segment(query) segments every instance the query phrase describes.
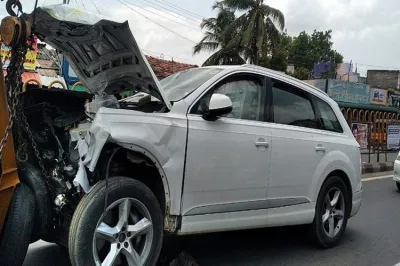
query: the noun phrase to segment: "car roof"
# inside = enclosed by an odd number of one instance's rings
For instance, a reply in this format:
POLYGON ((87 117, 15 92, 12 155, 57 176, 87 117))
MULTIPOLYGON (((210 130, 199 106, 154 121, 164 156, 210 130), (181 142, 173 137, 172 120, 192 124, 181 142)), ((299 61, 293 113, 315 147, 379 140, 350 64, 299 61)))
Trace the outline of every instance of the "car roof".
POLYGON ((286 74, 282 72, 255 65, 249 64, 242 65, 225 65, 205 66, 200 68, 208 68, 223 69, 229 71, 236 70, 241 71, 245 70, 254 71, 254 70, 262 72, 266 75, 270 74, 271 75, 279 78, 284 81, 287 81, 302 88, 307 87, 308 91, 328 101, 336 103, 329 97, 327 93, 303 81, 286 74))

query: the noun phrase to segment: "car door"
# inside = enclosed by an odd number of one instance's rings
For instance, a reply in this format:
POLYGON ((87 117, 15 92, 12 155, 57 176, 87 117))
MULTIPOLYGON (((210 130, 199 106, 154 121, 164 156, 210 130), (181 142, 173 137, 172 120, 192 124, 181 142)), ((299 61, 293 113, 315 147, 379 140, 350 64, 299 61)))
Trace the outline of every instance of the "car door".
POLYGON ((201 232, 266 226, 266 198, 270 160, 270 151, 271 133, 265 122, 266 112, 266 96, 265 81, 263 76, 250 74, 237 74, 226 78, 211 88, 193 107, 188 116, 188 136, 182 211, 183 217, 181 230, 184 232, 203 231, 201 232), (229 96, 233 105, 233 109, 231 113, 214 121, 207 121, 202 118, 202 105, 208 103, 213 93, 223 94, 229 96))
POLYGON ((287 211, 295 211, 297 205, 307 204, 311 202, 310 188, 314 171, 322 157, 323 147, 317 147, 315 141, 315 131, 321 127, 314 108, 311 94, 302 89, 279 80, 275 79, 271 79, 271 104, 272 108, 271 113, 271 131, 272 137, 271 160, 270 177, 267 196, 268 210, 267 224, 270 226, 276 225, 289 224, 292 220, 294 224, 298 219, 302 219, 305 217, 289 217, 287 211))

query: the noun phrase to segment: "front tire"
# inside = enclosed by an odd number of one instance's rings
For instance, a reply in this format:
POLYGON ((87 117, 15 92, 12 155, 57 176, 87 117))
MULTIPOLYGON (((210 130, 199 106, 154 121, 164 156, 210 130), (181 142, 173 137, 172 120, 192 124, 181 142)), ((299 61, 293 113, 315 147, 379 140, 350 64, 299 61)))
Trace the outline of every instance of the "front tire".
POLYGON ((396 182, 397 187, 399 192, 400 192, 400 182, 396 182))
POLYGON ((74 213, 69 232, 69 255, 73 266, 110 265, 155 265, 161 250, 163 235, 163 221, 162 212, 155 196, 147 186, 136 180, 124 177, 109 178, 107 212, 104 213, 104 209, 106 189, 106 182, 102 181, 95 185, 90 193, 84 196, 74 213))
POLYGON ((321 189, 317 200, 315 217, 311 227, 311 237, 316 245, 323 248, 331 248, 337 246, 341 238, 345 231, 350 212, 351 204, 348 189, 346 185, 342 179, 336 176, 333 176, 326 180, 321 189))

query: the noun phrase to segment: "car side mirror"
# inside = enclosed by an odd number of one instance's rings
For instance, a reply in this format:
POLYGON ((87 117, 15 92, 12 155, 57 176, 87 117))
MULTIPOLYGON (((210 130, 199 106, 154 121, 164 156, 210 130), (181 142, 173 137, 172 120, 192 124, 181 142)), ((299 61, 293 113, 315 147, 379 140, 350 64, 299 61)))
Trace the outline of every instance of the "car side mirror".
POLYGON ((203 119, 210 121, 214 121, 218 119, 220 116, 228 114, 232 111, 233 107, 231 99, 227 96, 222 94, 213 94, 211 97, 207 110, 205 111, 203 115, 203 119))

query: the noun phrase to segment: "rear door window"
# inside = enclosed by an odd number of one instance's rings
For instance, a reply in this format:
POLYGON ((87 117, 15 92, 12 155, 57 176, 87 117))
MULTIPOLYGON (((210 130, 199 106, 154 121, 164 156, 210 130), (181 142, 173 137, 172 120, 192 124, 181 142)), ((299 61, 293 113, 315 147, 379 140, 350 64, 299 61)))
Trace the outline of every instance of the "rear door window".
POLYGON ((307 92, 301 89, 277 80, 272 80, 272 93, 273 99, 272 103, 273 107, 273 122, 275 123, 309 128, 320 129, 321 127, 316 115, 311 98, 311 95, 307 92))

